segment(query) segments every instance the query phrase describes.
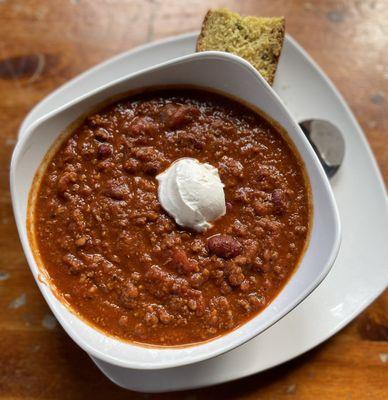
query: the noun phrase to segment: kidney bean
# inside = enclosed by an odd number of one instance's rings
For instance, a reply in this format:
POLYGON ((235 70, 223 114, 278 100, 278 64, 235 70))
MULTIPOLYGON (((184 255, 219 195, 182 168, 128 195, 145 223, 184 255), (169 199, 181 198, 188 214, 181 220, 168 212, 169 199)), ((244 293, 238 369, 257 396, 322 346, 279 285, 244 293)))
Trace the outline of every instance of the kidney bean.
POLYGON ((235 257, 242 252, 242 246, 240 242, 231 236, 227 235, 218 235, 208 238, 208 244, 209 252, 218 256, 222 258, 227 259, 235 257))

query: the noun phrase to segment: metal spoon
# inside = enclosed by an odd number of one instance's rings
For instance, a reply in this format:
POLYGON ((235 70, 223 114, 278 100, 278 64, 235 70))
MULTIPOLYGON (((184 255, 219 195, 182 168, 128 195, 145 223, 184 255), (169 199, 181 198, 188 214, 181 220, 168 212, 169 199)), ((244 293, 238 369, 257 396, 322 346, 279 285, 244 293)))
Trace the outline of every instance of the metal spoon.
POLYGON ((317 155, 328 177, 331 178, 336 174, 342 163, 345 152, 345 141, 339 129, 329 121, 316 119, 306 120, 299 123, 299 124, 317 155))

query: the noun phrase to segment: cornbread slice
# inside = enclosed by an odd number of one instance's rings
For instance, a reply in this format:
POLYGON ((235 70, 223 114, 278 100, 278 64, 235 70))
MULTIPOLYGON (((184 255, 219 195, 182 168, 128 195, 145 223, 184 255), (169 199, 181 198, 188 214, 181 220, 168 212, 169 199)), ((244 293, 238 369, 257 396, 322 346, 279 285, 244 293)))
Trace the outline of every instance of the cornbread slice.
POLYGON ((251 63, 272 86, 275 75, 278 61, 281 53, 285 31, 285 19, 282 17, 257 17, 251 16, 243 17, 226 9, 208 10, 203 22, 201 32, 197 41, 197 51, 208 51, 213 50, 229 52, 239 56, 251 63))

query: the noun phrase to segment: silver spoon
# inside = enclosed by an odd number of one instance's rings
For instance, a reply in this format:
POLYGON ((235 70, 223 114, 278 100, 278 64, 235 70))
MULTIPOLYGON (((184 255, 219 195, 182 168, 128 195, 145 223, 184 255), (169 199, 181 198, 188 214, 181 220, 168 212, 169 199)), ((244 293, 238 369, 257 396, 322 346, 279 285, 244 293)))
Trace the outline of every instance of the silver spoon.
POLYGON ((299 123, 299 124, 317 155, 328 177, 331 178, 336 174, 342 163, 345 152, 345 141, 339 129, 329 121, 317 119, 310 120, 306 120, 299 123))

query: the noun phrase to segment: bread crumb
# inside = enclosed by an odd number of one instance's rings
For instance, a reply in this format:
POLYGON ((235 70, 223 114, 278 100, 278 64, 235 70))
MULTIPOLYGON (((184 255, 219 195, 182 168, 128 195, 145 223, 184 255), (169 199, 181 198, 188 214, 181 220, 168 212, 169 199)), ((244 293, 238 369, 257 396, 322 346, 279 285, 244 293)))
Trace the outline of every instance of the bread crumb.
POLYGON ((380 352, 379 357, 382 363, 388 363, 388 353, 381 353, 380 352))
POLYGON ((18 297, 16 298, 9 304, 9 308, 12 309, 17 309, 25 305, 27 297, 25 293, 23 293, 18 297))

